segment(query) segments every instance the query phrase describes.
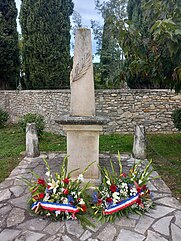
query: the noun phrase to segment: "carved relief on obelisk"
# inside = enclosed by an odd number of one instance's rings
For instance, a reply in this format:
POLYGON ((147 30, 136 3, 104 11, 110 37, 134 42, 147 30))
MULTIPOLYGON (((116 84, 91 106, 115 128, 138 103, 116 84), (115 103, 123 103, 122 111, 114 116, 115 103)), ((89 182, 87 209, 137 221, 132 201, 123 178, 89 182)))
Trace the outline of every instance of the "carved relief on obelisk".
POLYGON ((74 55, 73 68, 70 75, 71 95, 70 115, 73 116, 95 116, 95 106, 94 85, 93 68, 92 59, 92 55, 91 34, 91 30, 83 28, 76 30, 75 44, 74 55))

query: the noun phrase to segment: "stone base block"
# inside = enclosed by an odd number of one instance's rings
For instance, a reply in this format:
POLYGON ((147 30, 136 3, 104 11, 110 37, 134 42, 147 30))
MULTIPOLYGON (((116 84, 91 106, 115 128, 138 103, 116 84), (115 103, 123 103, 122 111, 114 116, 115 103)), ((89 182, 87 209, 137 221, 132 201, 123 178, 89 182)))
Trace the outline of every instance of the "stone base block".
POLYGON ((83 172, 86 167, 90 164, 93 163, 88 169, 84 176, 85 179, 89 179, 94 182, 99 182, 100 178, 100 175, 98 167, 99 161, 99 132, 102 131, 102 126, 98 125, 66 125, 62 128, 67 132, 67 144, 68 166, 68 170, 69 172, 78 168, 80 168, 78 170, 72 173, 72 177, 76 177, 83 172))

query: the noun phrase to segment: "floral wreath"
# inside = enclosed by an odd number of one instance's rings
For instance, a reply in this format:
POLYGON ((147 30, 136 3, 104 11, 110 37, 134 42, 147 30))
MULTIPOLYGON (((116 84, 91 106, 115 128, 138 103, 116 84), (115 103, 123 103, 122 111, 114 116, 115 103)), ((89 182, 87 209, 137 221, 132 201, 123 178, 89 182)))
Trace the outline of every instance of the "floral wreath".
POLYGON ((140 167, 141 161, 133 165, 133 167, 128 174, 122 172, 122 166, 119 153, 118 152, 119 174, 114 169, 112 161, 110 161, 111 167, 111 173, 106 167, 100 168, 100 170, 102 177, 102 183, 97 187, 95 192, 90 197, 89 183, 84 183, 84 174, 92 163, 75 179, 71 179, 71 173, 79 169, 76 169, 67 174, 67 169, 68 159, 66 156, 64 159, 59 173, 55 173, 52 175, 47 161, 44 160, 47 169, 46 176, 46 180, 33 173, 36 180, 29 180, 23 177, 23 181, 29 186, 29 190, 31 194, 30 203, 30 208, 34 213, 48 217, 50 217, 54 220, 67 220, 71 219, 73 220, 78 219, 83 226, 94 226, 86 216, 92 214, 92 216, 103 222, 114 221, 116 217, 127 216, 131 212, 138 214, 142 214, 155 206, 153 200, 152 194, 146 185, 151 179, 151 174, 154 170, 150 168, 152 161, 150 161, 144 170, 140 171, 140 167))

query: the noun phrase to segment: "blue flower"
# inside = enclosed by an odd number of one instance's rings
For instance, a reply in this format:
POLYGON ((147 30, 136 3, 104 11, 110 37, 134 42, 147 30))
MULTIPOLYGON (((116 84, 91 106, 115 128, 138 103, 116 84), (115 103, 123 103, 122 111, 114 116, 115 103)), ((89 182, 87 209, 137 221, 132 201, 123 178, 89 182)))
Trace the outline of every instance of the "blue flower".
POLYGON ((68 202, 71 203, 72 202, 73 204, 74 200, 73 197, 70 195, 68 195, 68 202))
POLYGON ((98 202, 98 192, 95 192, 92 194, 93 202, 96 203, 98 202))

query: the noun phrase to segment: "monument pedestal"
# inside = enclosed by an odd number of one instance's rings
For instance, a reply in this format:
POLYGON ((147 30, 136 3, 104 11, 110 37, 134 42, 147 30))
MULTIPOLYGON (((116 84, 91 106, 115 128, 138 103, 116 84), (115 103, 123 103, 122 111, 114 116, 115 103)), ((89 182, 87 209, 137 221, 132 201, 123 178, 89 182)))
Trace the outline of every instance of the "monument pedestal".
POLYGON ((99 134, 102 130, 102 126, 98 125, 66 125, 62 128, 66 131, 67 135, 67 144, 68 166, 68 172, 78 168, 80 169, 72 173, 72 177, 76 177, 83 172, 88 165, 92 163, 93 163, 88 169, 85 174, 84 177, 87 181, 92 180, 90 181, 96 184, 100 181, 100 176, 98 167, 99 163, 99 134))

